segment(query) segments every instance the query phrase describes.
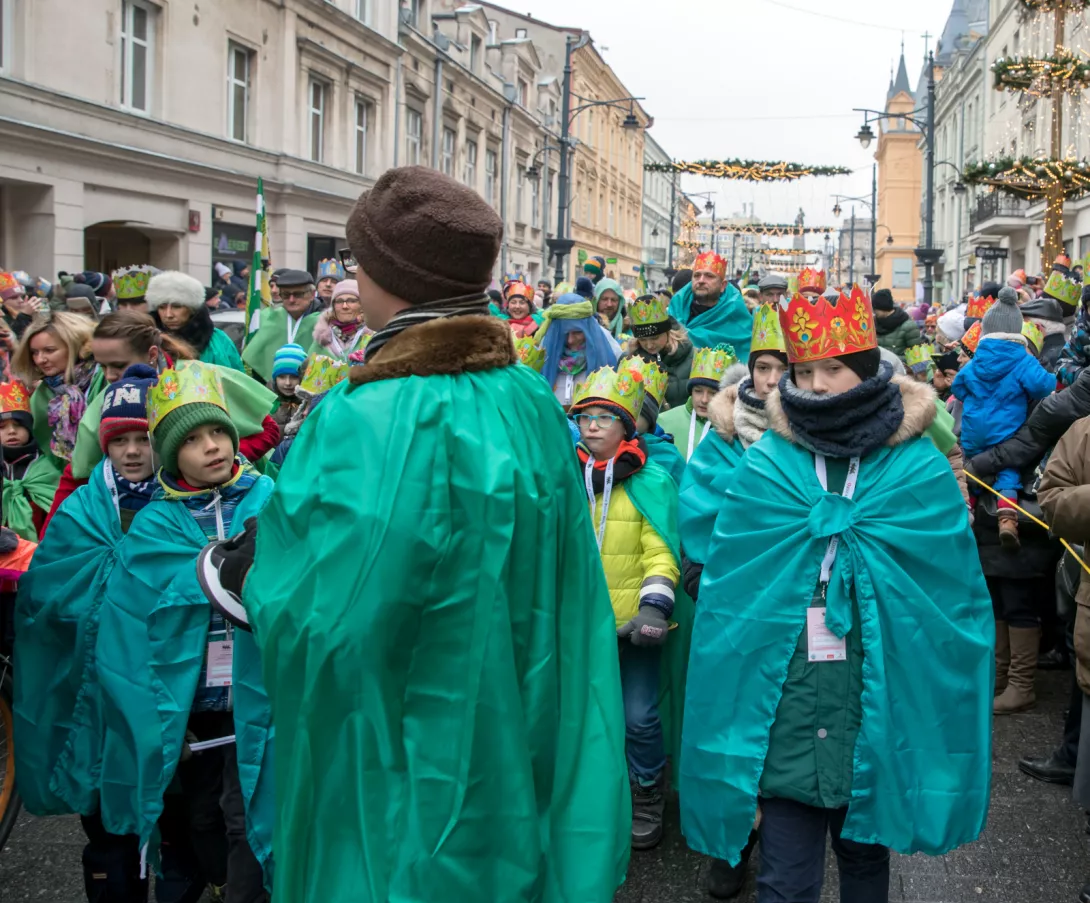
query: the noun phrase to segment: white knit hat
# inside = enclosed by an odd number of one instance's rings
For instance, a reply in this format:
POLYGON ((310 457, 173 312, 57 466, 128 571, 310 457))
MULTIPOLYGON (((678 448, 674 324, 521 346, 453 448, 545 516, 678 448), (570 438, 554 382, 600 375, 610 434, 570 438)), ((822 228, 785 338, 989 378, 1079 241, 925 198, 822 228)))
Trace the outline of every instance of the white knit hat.
POLYGON ((179 271, 165 271, 152 277, 149 282, 145 297, 149 310, 154 311, 164 304, 179 305, 195 311, 205 305, 205 289, 198 279, 179 271))

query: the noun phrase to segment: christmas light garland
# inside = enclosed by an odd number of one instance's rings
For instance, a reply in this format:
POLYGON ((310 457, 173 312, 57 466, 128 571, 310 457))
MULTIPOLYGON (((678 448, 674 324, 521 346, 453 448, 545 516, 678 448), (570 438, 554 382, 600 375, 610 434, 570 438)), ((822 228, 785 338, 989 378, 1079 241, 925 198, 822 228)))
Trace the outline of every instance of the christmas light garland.
POLYGON ((1021 92, 1039 96, 1049 93, 1057 87, 1066 92, 1077 93, 1090 85, 1090 59, 1077 56, 1065 48, 1050 56, 1003 58, 997 59, 991 68, 996 78, 994 88, 1014 93, 1021 92))
POLYGON ((810 176, 825 176, 848 175, 852 173, 852 169, 830 166, 812 166, 784 161, 772 162, 733 159, 720 161, 705 160, 688 162, 655 163, 645 164, 645 170, 651 172, 674 172, 725 179, 760 182, 775 181, 791 181, 810 176))
POLYGON ((822 252, 816 250, 798 249, 766 248, 757 248, 752 252, 766 256, 781 257, 787 257, 810 256, 818 255, 822 252))
POLYGON ((1053 12, 1060 10, 1064 10, 1068 12, 1075 12, 1083 10, 1090 6, 1090 0, 1020 0, 1025 11, 1034 13, 1053 12))
POLYGON ((830 234, 836 231, 835 227, 828 226, 816 227, 803 227, 793 224, 772 224, 758 223, 756 224, 730 225, 717 225, 717 231, 725 234, 757 235, 773 237, 790 237, 811 234, 830 234))
POLYGON ((1033 199, 1044 197, 1049 190, 1058 184, 1063 186, 1064 197, 1071 198, 1090 190, 1090 162, 1073 158, 1059 159, 1027 157, 1022 158, 1004 157, 967 164, 964 170, 963 181, 971 185, 989 185, 998 190, 1024 198, 1033 199))

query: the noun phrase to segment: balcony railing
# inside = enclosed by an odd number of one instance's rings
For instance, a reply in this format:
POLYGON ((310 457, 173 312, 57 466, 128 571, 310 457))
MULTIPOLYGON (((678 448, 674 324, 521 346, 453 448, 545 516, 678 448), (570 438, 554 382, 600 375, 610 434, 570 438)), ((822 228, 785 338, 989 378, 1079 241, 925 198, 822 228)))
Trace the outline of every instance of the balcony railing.
POLYGON ((1029 205, 1025 200, 996 192, 992 192, 978 197, 975 205, 970 211, 970 232, 975 231, 989 220, 1000 217, 1021 219, 1025 217, 1029 205))

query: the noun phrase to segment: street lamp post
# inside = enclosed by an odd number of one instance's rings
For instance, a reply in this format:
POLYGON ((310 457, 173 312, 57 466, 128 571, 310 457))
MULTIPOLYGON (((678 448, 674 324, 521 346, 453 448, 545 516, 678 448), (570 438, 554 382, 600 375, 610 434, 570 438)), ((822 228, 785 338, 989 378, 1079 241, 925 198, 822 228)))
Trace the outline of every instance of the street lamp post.
POLYGON ((704 207, 706 213, 711 213, 711 237, 710 250, 714 253, 718 254, 717 231, 717 207, 713 193, 709 192, 698 193, 690 193, 690 197, 700 197, 706 200, 704 207))
MULTIPOLYGON (((836 195, 833 211, 834 216, 840 216, 840 201, 845 200, 860 202, 869 208, 871 213, 870 272, 867 276, 867 280, 872 286, 878 281, 876 263, 877 200, 876 163, 872 167, 872 189, 869 202, 865 197, 851 197, 836 195)), ((851 242, 854 248, 855 223, 853 211, 851 242)), ((849 270, 852 274, 854 266, 854 252, 849 270)), ((854 280, 850 274, 849 284, 853 284, 854 280)))

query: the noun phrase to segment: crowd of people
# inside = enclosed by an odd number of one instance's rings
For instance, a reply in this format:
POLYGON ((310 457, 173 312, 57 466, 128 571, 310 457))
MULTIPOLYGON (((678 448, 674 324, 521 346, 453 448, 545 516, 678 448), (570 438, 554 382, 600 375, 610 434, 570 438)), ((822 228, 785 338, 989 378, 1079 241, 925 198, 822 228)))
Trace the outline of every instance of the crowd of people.
MULTIPOLYGON (((888 900, 891 852, 942 854, 979 837, 989 809, 992 718, 1033 708, 1037 664, 1077 660, 1066 734, 1053 755, 1021 764, 1041 780, 1073 783, 1077 802, 1090 807, 1090 753, 1079 758, 1081 713, 1090 695, 1090 623, 1085 606, 1056 605, 1087 566, 1059 543, 1090 534, 1086 443, 1090 440, 1090 296, 1062 257, 1046 278, 987 283, 948 309, 898 306, 889 291, 827 285, 824 271, 729 277, 723 257, 704 252, 664 290, 637 294, 609 277, 604 259, 589 258, 572 284, 493 279, 503 225, 477 194, 430 168, 390 169, 352 210, 343 260, 272 272, 275 299, 247 323, 239 347, 211 321, 217 295, 188 274, 139 266, 47 282, 0 272, 5 363, 0 395, 4 553, 30 564, 0 595, 13 615, 17 789, 34 815, 79 814, 88 841, 82 857, 88 901, 144 902, 153 869, 157 901, 346 900, 610 902, 634 857, 662 842, 666 799, 677 794, 685 843, 711 859, 706 891, 722 900, 740 893, 756 849, 759 903, 820 900, 830 838, 845 902, 888 900)), ((220 268, 225 285, 249 274, 220 268)))

